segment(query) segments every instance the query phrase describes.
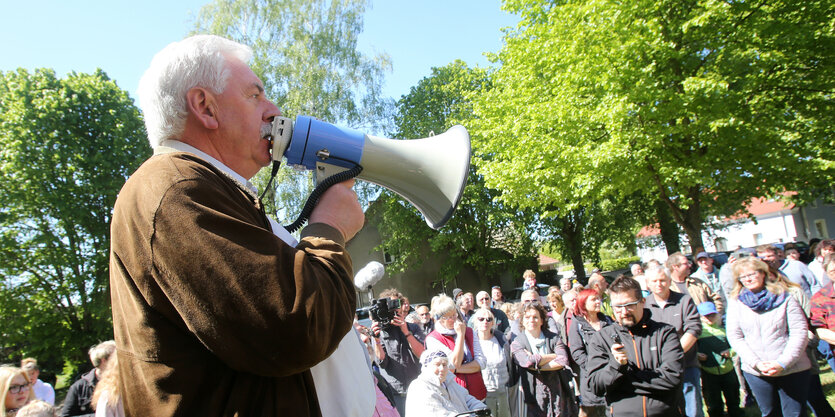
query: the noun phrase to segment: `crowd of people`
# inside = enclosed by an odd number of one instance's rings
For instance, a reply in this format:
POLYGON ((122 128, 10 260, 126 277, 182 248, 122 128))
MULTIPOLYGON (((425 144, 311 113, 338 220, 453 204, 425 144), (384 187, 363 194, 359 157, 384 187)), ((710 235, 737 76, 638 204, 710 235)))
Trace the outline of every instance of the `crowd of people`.
MULTIPOLYGON (((677 253, 665 261, 636 265, 632 277, 619 277, 611 283, 597 271, 582 289, 567 280, 540 296, 534 271, 524 272, 525 291, 519 303, 506 303, 498 286, 474 294, 458 290, 437 296, 412 314, 407 298, 394 289, 383 294, 402 301, 395 317, 365 329, 352 321, 357 303, 352 260, 345 246, 364 225, 364 214, 349 179, 323 191, 298 239, 268 216, 251 178, 274 160, 272 131, 282 112, 265 94, 265 85, 249 65, 254 53, 248 46, 213 35, 196 35, 170 44, 156 54, 139 82, 138 96, 153 154, 129 178, 118 194, 111 219, 110 280, 114 340, 91 348, 93 369, 71 385, 60 413, 145 416, 291 415, 296 416, 447 416, 485 409, 495 416, 602 415, 604 407, 616 415, 700 415, 703 396, 712 416, 721 408, 737 414, 733 383, 744 390, 743 401, 755 401, 766 415, 799 415, 808 402, 819 417, 833 415, 820 389, 815 349, 830 355, 829 343, 835 343, 834 245, 828 240, 817 245, 818 258, 808 266, 771 247, 758 248, 755 259, 742 252, 717 273, 708 254, 696 254, 699 270, 691 277, 687 258, 677 253)), ((53 415, 46 385, 38 380, 36 360, 0 368, 0 386, 5 397, 0 416, 53 415)))
POLYGON ((5 402, 0 408, 0 416, 9 417, 69 417, 73 416, 104 417, 126 417, 121 405, 116 379, 118 372, 115 353, 116 345, 114 341, 110 340, 95 345, 89 349, 88 354, 93 368, 70 385, 62 404, 55 406, 55 390, 51 385, 39 379, 39 367, 36 359, 30 358, 22 359, 20 367, 8 366, 0 366, 0 386, 5 394, 5 402))
POLYGON ((486 409, 494 416, 607 416, 704 416, 743 416, 745 406, 757 407, 764 416, 805 416, 810 410, 820 417, 835 415, 823 393, 819 375, 819 360, 832 360, 830 344, 835 342, 835 241, 824 240, 816 246, 814 260, 809 266, 770 245, 736 251, 720 269, 705 252, 696 253, 696 271, 683 253, 672 253, 663 264, 656 261, 632 265, 631 271, 610 282, 596 270, 585 287, 567 277, 540 296, 533 271, 523 273, 525 289, 519 302, 506 302, 500 287, 474 294, 455 288, 450 296, 441 294, 412 310, 407 297, 391 288, 380 295, 402 302, 390 324, 373 323, 369 330, 355 323, 368 349, 385 412, 378 407, 379 416, 446 416, 486 409))

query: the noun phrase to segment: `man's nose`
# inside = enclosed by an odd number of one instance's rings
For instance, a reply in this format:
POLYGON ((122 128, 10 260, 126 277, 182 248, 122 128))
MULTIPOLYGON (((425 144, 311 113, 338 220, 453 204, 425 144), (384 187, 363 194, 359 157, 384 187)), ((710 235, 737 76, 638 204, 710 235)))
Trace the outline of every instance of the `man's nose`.
POLYGON ((282 114, 276 105, 271 101, 269 101, 269 105, 267 110, 265 111, 264 116, 264 120, 270 122, 272 122, 275 117, 279 116, 283 115, 282 114))

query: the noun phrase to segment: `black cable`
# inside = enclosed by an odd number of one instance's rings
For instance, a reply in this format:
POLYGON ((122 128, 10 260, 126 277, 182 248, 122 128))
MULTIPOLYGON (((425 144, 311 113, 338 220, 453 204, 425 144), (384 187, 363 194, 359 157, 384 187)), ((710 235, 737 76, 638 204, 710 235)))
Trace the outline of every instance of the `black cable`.
POLYGON ((363 167, 357 164, 354 168, 333 175, 327 178, 317 185, 307 200, 301 212, 296 220, 290 225, 284 227, 290 234, 299 229, 308 219, 323 193, 329 188, 336 184, 356 177, 362 172, 363 167))
POLYGON ((273 161, 273 164, 271 170, 271 174, 270 178, 261 195, 259 199, 263 200, 263 198, 270 186, 278 171, 280 167, 280 161, 275 160, 277 161, 273 161))

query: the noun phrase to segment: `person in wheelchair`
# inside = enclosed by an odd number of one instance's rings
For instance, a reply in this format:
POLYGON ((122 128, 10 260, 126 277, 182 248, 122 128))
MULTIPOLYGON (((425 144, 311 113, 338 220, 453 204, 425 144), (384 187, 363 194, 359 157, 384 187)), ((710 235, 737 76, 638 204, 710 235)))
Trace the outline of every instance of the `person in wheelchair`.
POLYGON ((405 412, 405 417, 444 417, 467 416, 490 416, 489 409, 485 413, 486 405, 468 393, 466 389, 456 383, 449 369, 448 355, 439 350, 427 350, 421 356, 420 362, 422 366, 420 375, 410 385, 407 392, 405 412))

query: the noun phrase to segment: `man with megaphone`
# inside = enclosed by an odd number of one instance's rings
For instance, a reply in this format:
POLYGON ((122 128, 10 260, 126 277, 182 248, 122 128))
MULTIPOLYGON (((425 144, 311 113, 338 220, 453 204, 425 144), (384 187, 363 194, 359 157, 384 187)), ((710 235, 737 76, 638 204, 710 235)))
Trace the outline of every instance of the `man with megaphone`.
POLYGON ((350 181, 333 186, 322 195, 298 241, 268 217, 249 179, 272 160, 269 136, 273 119, 281 113, 265 96, 263 84, 247 65, 253 54, 250 48, 219 37, 200 35, 170 44, 155 56, 139 85, 139 96, 154 154, 128 180, 116 200, 111 228, 110 276, 114 327, 120 374, 120 393, 128 416, 198 415, 203 416, 299 416, 344 415, 371 416, 375 395, 366 355, 351 328, 357 300, 352 281, 352 263, 344 245, 363 226, 363 215, 350 181))

